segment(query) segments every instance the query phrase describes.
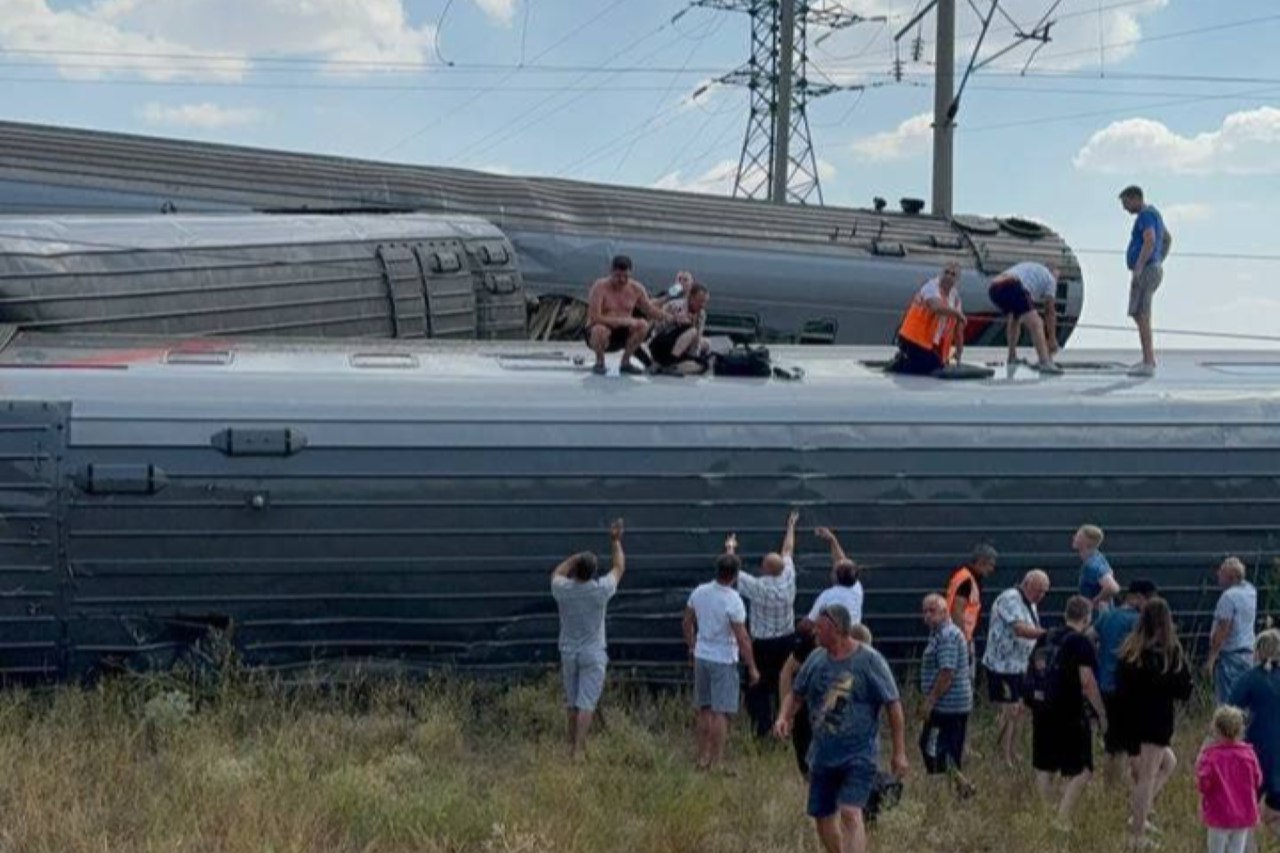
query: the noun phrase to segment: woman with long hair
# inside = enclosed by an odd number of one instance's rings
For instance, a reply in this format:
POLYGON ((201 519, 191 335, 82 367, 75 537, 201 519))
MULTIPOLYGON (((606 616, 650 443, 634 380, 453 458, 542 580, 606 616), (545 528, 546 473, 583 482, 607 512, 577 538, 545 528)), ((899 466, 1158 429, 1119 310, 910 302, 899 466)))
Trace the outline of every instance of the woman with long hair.
POLYGON ((1246 739, 1253 747, 1259 759, 1263 775, 1262 796, 1262 822, 1276 838, 1280 840, 1280 630, 1270 629, 1257 635, 1254 650, 1255 666, 1237 681, 1232 690, 1231 703, 1247 712, 1249 720, 1246 739))
POLYGON ((1178 637, 1169 606, 1163 598, 1153 597, 1142 608, 1137 625, 1121 647, 1118 661, 1116 702, 1124 719, 1115 722, 1122 726, 1123 745, 1134 762, 1135 783, 1131 793, 1130 840, 1132 846, 1140 848, 1154 845, 1146 834, 1154 829, 1149 819, 1155 800, 1178 764, 1171 746, 1174 730, 1175 702, 1189 699, 1193 688, 1191 669, 1178 637))

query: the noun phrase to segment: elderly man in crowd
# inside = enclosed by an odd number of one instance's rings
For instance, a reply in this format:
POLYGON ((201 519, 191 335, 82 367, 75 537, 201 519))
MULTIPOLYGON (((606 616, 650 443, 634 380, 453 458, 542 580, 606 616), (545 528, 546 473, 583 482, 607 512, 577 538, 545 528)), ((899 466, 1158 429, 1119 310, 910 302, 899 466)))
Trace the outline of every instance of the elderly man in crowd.
POLYGON ((804 706, 808 712, 813 733, 810 755, 808 814, 815 819, 818 837, 826 853, 864 853, 868 849, 863 811, 871 794, 877 772, 878 724, 881 709, 887 707, 892 739, 891 770, 901 778, 910 770, 905 750, 905 722, 897 686, 887 663, 878 652, 852 638, 853 618, 843 605, 833 604, 823 607, 814 625, 820 647, 808 656, 785 699, 774 731, 781 740, 789 738, 796 713, 804 706))
MULTIPOLYGON (((779 551, 766 554, 761 561, 759 578, 740 570, 737 580, 737 590, 749 603, 749 627, 755 661, 761 675, 759 682, 747 689, 747 706, 757 737, 767 737, 772 730, 778 698, 779 678, 784 664, 791 652, 794 644, 794 603, 796 595, 796 572, 793 560, 795 544, 795 527, 800 514, 793 510, 786 521, 786 531, 779 551)), ((737 538, 731 533, 725 544, 726 553, 736 555, 737 538)))
POLYGON ((1014 767, 1018 762, 1015 750, 1017 730, 1023 716, 1022 699, 1022 684, 1031 654, 1037 640, 1047 633, 1041 626, 1037 607, 1050 589, 1050 580, 1045 572, 1037 569, 1027 573, 1018 585, 1002 592, 992 606, 987 643, 983 659, 990 701, 998 708, 997 741, 1007 766, 1014 767))
POLYGON ((622 519, 617 519, 611 527, 611 571, 603 577, 597 577, 598 559, 593 552, 580 552, 565 559, 554 569, 551 579, 551 591, 558 608, 560 620, 559 647, 568 718, 567 733, 571 755, 576 759, 583 757, 588 731, 604 686, 608 661, 605 622, 607 603, 615 594, 625 572, 625 556, 622 542, 624 528, 622 519))
POLYGON ((1217 570, 1218 583, 1223 590, 1215 609, 1213 626, 1210 638, 1210 649, 1206 669, 1213 679, 1215 702, 1220 705, 1228 703, 1234 683, 1251 668, 1252 663, 1257 615, 1257 589, 1246 580, 1246 568, 1241 560, 1233 556, 1225 559, 1217 570))
POLYGON ((929 775, 950 775, 959 796, 966 797, 973 794, 974 786, 962 773, 968 719, 973 707, 973 691, 969 655, 969 644, 960 628, 953 623, 943 596, 931 593, 925 597, 922 604, 923 621, 931 634, 923 655, 920 677, 920 686, 923 697, 920 712, 923 724, 920 743, 924 766, 929 775))

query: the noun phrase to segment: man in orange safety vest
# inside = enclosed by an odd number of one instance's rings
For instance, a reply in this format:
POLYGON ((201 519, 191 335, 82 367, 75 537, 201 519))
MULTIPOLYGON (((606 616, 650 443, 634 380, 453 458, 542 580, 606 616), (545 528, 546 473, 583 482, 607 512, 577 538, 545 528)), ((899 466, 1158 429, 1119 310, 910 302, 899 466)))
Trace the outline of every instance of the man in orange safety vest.
POLYGON ((929 375, 943 368, 954 354, 958 362, 963 350, 963 332, 966 321, 957 287, 960 273, 959 264, 951 262, 944 267, 940 275, 927 281, 913 298, 897 334, 898 353, 887 369, 899 373, 929 375))

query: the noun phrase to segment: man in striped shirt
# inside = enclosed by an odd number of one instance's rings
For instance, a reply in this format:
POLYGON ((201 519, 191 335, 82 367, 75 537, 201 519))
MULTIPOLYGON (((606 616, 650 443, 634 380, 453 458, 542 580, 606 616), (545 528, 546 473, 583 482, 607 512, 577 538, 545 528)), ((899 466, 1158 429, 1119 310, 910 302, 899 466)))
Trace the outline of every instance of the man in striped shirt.
MULTIPOLYGON (((792 649, 795 617, 796 575, 793 559, 798 511, 792 511, 787 519, 786 530, 780 551, 767 553, 761 561, 759 577, 739 571, 737 583, 738 592, 749 601, 749 627, 755 660, 760 672, 760 680, 746 690, 747 708, 757 737, 764 738, 770 736, 779 700, 779 682, 781 671, 792 649)), ((730 534, 725 544, 726 553, 736 554, 737 543, 735 534, 730 534)))
POLYGON ((968 719, 973 707, 973 690, 970 672, 969 645, 963 631, 952 621, 944 596, 931 594, 923 598, 922 617, 931 634, 923 656, 920 679, 923 698, 919 712, 923 723, 920 745, 926 770, 930 775, 947 774, 952 779, 958 794, 965 797, 972 795, 974 786, 962 774, 963 759, 968 719))

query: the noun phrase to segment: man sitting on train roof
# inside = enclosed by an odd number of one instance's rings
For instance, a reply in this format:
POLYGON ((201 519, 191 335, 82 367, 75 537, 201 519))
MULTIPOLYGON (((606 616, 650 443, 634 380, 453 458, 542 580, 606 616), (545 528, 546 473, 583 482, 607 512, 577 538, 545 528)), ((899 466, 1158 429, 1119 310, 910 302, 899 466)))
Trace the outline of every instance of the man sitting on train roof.
POLYGON ((606 374, 605 353, 623 350, 619 373, 636 375, 645 373, 642 368, 632 363, 632 357, 648 336, 651 328, 648 320, 659 321, 663 315, 661 309, 652 303, 644 286, 630 275, 633 265, 631 259, 623 254, 613 257, 610 275, 597 280, 591 287, 588 300, 588 316, 585 336, 589 347, 596 355, 593 373, 606 374), (644 317, 635 316, 638 310, 644 317))
POLYGON ((948 262, 939 275, 929 279, 913 298, 897 334, 898 352, 886 370, 907 374, 929 375, 945 367, 953 352, 958 363, 963 351, 963 333, 966 321, 957 287, 960 271, 958 263, 948 262))
POLYGON ((1061 374, 1062 370, 1051 358, 1057 350, 1056 333, 1056 296, 1057 272, 1043 265, 1033 262, 1023 262, 1015 265, 992 279, 988 292, 991 301, 1006 318, 1006 328, 1009 364, 1017 361, 1017 347, 1023 324, 1029 329, 1039 360, 1037 368, 1043 374, 1061 374), (1046 312, 1043 323, 1038 310, 1046 312))
POLYGON ((668 372, 693 374, 706 372, 710 344, 704 337, 709 290, 704 284, 694 281, 685 288, 684 295, 667 300, 662 307, 662 318, 655 326, 656 330, 648 348, 655 364, 668 372))

